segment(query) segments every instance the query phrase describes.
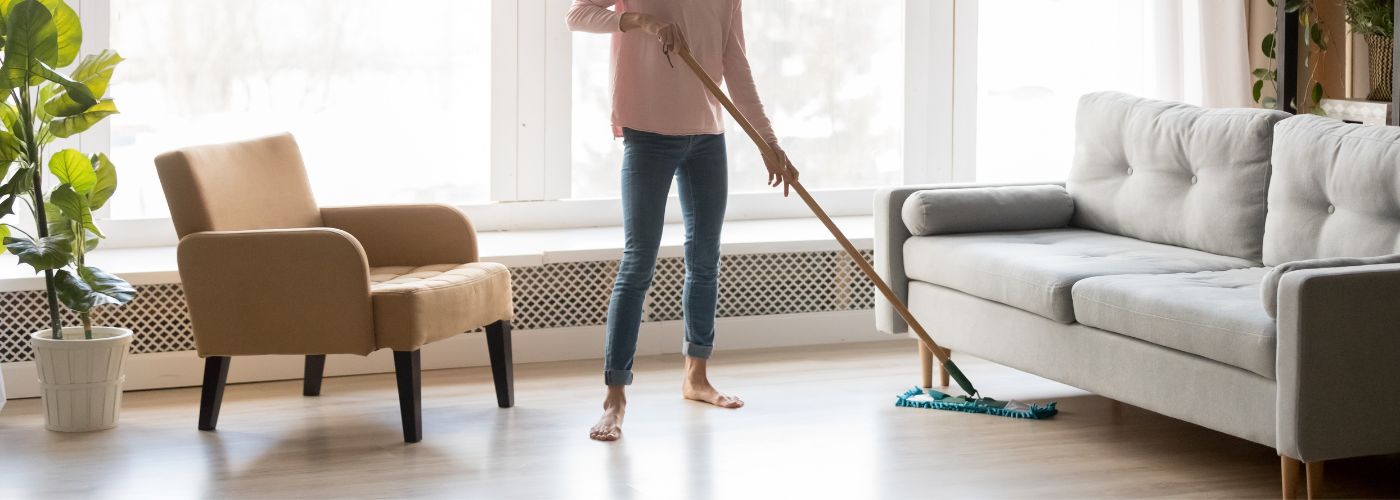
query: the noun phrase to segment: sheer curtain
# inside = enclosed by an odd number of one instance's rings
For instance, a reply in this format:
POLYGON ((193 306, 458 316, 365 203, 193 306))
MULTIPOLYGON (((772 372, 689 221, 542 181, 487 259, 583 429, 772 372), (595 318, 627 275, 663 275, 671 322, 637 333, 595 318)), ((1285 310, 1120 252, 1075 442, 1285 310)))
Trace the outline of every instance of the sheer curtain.
POLYGON ((1245 107, 1251 105, 1246 0, 976 0, 976 177, 980 182, 1063 180, 1073 159, 1075 114, 1078 98, 1085 93, 1109 90, 1212 107, 1245 107), (1012 137, 1017 147, 1006 147, 1012 137))
POLYGON ((1246 0, 1150 0, 1149 14, 1143 17, 1146 46, 1145 61, 1151 60, 1148 96, 1180 101, 1211 107, 1246 107, 1251 105, 1246 0))

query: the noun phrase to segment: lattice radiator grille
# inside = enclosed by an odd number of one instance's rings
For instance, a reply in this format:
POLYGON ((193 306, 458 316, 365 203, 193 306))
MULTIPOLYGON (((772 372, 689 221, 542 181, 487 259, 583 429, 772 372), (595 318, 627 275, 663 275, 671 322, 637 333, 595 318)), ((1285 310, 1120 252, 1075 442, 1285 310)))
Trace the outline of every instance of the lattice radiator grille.
MULTIPOLYGON (((870 309, 874 307, 874 289, 844 253, 831 251, 763 254, 727 255, 721 258, 719 317, 731 317, 870 309)), ((513 291, 517 315, 514 323, 517 330, 605 325, 609 297, 618 266, 618 261, 590 261, 512 268, 513 291)), ((96 324, 128 328, 134 331, 133 353, 185 351, 194 349, 191 325, 181 286, 177 284, 140 285, 138 299, 123 307, 103 309, 93 317, 96 324)), ((47 326, 43 291, 0 292, 0 363, 32 360, 28 334, 47 326)), ((684 278, 684 264, 681 258, 660 259, 643 318, 647 321, 665 321, 681 319, 681 288, 684 278)), ((65 312, 65 325, 78 324, 75 316, 65 312)), ((869 261, 871 252, 862 252, 869 261)))

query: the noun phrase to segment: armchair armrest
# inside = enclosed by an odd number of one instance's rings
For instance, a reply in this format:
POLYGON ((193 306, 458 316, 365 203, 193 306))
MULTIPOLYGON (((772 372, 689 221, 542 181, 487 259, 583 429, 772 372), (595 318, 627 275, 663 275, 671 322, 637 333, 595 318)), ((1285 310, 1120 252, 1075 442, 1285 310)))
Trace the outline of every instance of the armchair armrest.
POLYGON ((451 263, 472 263, 478 260, 476 234, 468 218, 459 210, 449 205, 433 204, 414 205, 383 205, 321 208, 321 213, 324 225, 340 229, 354 236, 364 248, 371 266, 410 266, 451 263))
MULTIPOLYGON (((916 192, 929 190, 1042 185, 1063 186, 1063 183, 999 183, 995 184, 949 183, 942 184, 899 186, 877 190, 874 196, 873 219, 875 227, 874 254, 874 266, 881 278, 885 280, 900 300, 907 300, 908 282, 903 260, 904 242, 912 236, 902 218, 903 208, 907 200, 916 192)), ((889 303, 877 294, 876 301, 876 325, 878 330, 893 334, 907 333, 907 326, 889 303)))
POLYGON ((194 233, 184 238, 178 245, 179 272, 193 322, 197 348, 201 356, 288 354, 367 354, 376 349, 368 268, 362 247, 350 234, 330 227, 194 233))
POLYGON ((1284 274, 1278 286, 1277 424, 1279 454, 1310 462, 1320 460, 1400 452, 1400 360, 1400 263, 1300 270, 1284 274))

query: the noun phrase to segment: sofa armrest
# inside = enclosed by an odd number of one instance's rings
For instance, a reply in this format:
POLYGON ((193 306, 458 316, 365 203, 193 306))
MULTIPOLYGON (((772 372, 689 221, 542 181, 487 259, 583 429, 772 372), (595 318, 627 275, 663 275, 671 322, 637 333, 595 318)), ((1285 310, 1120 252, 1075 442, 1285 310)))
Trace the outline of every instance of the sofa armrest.
MULTIPOLYGON (((903 245, 912 236, 902 218, 903 208, 908 198, 917 192, 929 190, 1016 186, 1049 185, 1063 186, 1063 183, 1004 183, 986 184, 964 183, 939 184, 902 186, 878 189, 874 194, 873 222, 875 226, 874 251, 874 266, 881 278, 885 280, 899 300, 907 300, 908 282, 903 260, 903 245)), ((907 333, 907 325, 895 312, 893 307, 877 293, 876 300, 876 325, 878 330, 893 334, 907 333)))
POLYGON ((902 211, 902 219, 910 233, 917 236, 1000 231, 1015 231, 1067 227, 1074 210, 1074 202, 1064 187, 1052 185, 1031 186, 1011 186, 924 190, 913 193, 905 202, 902 211))
POLYGON ((1261 297, 1266 313, 1273 318, 1277 318, 1278 293, 1280 280, 1286 274, 1290 272, 1307 269, 1348 267, 1381 264, 1400 263, 1400 253, 1382 256, 1370 257, 1343 257, 1312 259, 1288 262, 1280 264, 1269 271, 1261 282, 1261 297))
POLYGON ((364 248, 371 266, 412 266, 453 263, 472 263, 478 260, 476 234, 468 218, 459 210, 452 206, 439 204, 421 204, 417 205, 381 205, 321 208, 321 216, 326 226, 343 230, 354 236, 364 248))
POLYGON ((191 315, 198 353, 203 356, 287 354, 367 354, 376 348, 373 323, 369 273, 363 249, 348 232, 327 228, 286 229, 195 233, 184 238, 178 245, 179 274, 191 315))
POLYGON ((1278 298, 1277 357, 1278 409, 1277 413, 1278 449, 1282 455, 1308 461, 1400 452, 1400 359, 1400 263, 1349 267, 1309 269, 1289 272, 1280 279, 1278 298))

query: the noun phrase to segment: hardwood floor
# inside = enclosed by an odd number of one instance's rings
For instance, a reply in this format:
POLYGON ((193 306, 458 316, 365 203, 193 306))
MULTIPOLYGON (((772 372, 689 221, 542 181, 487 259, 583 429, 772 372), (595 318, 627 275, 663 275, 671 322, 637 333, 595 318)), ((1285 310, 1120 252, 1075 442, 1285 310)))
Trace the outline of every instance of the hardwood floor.
MULTIPOLYGON (((38 400, 13 400, 0 415, 0 498, 393 497, 514 498, 1033 498, 1228 497, 1279 498, 1279 460, 1271 449, 1129 406, 1115 414, 1112 401, 962 355, 958 363, 984 392, 1005 399, 1059 400, 1062 413, 1053 420, 1036 422, 893 406, 894 396, 917 383, 921 374, 913 342, 885 342, 809 348, 718 353, 710 369, 718 386, 743 396, 748 406, 735 412, 684 401, 678 395, 681 360, 676 354, 638 359, 623 441, 609 444, 588 441, 585 433, 599 413, 602 391, 598 361, 516 365, 516 408, 498 409, 489 368, 430 371, 422 374, 423 442, 404 445, 393 374, 325 378, 320 397, 302 397, 301 380, 228 386, 217 432, 197 432, 199 388, 128 392, 119 429, 74 435, 43 431, 38 400)), ((1376 457, 1327 463, 1326 496, 1400 497, 1400 457, 1376 457)))

